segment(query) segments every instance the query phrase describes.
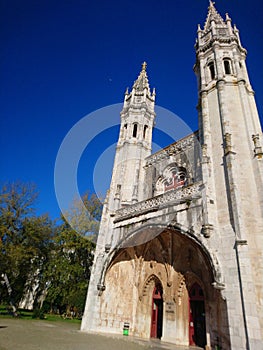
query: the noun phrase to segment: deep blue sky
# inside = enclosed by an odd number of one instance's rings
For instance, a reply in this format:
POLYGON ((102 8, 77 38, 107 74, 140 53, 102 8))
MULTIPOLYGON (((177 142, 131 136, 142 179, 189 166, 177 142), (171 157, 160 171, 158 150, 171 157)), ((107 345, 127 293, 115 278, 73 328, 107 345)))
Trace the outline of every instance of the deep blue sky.
MULTIPOLYGON (((122 102, 126 87, 132 85, 140 70, 141 64, 144 60, 148 63, 147 70, 151 87, 156 87, 157 95, 157 104, 174 112, 188 124, 193 131, 197 129, 197 115, 195 107, 197 103, 197 90, 196 79, 192 69, 195 61, 194 47, 198 22, 203 26, 207 14, 208 0, 136 0, 130 1, 80 0, 0 0, 1 52, 0 58, 1 80, 0 90, 1 138, 0 182, 18 180, 35 183, 40 191, 38 206, 40 213, 49 212, 53 218, 59 216, 59 209, 56 203, 53 182, 54 164, 59 147, 64 137, 77 121, 91 112, 108 105, 122 102)), ((261 117, 263 113, 263 72, 262 68, 263 52, 262 0, 217 0, 216 7, 223 17, 228 13, 240 31, 243 46, 248 50, 247 64, 252 85, 256 93, 256 99, 261 117)), ((80 165, 79 184, 80 190, 92 189, 92 177, 84 163, 84 155, 80 165)), ((100 145, 106 148, 118 134, 113 130, 101 138, 100 145)), ((105 173, 111 173, 105 167, 105 173)))

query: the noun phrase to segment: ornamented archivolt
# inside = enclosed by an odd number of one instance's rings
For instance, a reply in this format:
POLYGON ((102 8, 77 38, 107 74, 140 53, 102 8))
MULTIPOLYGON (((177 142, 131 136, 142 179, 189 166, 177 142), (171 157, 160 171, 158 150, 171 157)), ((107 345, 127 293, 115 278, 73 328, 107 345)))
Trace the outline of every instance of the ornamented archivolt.
POLYGON ((159 278, 154 274, 153 274, 149 276, 143 284, 143 287, 139 297, 140 302, 141 301, 143 297, 148 295, 148 289, 151 284, 151 286, 155 286, 159 285, 162 286, 162 284, 159 278))
POLYGON ((177 295, 178 301, 178 305, 180 306, 182 302, 182 299, 185 288, 185 277, 181 274, 179 272, 178 277, 179 283, 178 283, 179 285, 177 295))

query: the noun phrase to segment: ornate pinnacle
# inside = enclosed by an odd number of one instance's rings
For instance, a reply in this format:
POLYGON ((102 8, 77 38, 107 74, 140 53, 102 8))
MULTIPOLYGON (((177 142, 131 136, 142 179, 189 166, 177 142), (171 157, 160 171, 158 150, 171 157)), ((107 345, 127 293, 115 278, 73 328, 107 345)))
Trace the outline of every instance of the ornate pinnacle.
POLYGON ((208 6, 210 7, 214 7, 215 4, 216 3, 211 0, 209 0, 210 5, 208 6))
POLYGON ((211 24, 212 21, 216 23, 217 24, 223 25, 224 23, 224 21, 220 15, 217 11, 214 5, 215 3, 210 0, 209 1, 210 4, 208 8, 208 13, 204 27, 205 32, 206 31, 210 29, 209 28, 211 24))
POLYGON ((231 21, 231 18, 230 18, 228 13, 226 13, 226 21, 231 21))
POLYGON ((142 71, 146 71, 147 63, 144 61, 142 64, 142 71))
POLYGON ((146 69, 147 65, 146 62, 143 62, 142 65, 142 69, 137 79, 134 83, 133 88, 138 91, 144 91, 142 90, 147 89, 149 92, 149 86, 146 69))

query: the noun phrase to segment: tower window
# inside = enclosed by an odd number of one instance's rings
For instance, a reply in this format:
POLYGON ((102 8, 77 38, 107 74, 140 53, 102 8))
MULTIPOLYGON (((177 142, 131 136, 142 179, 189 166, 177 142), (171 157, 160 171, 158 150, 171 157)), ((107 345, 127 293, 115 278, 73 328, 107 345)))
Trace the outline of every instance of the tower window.
POLYGON ((215 63, 211 62, 208 64, 209 72, 210 70, 210 75, 212 80, 215 79, 215 69, 214 64, 215 63))
POLYGON ((224 68, 225 74, 231 74, 230 60, 228 59, 224 59, 223 64, 224 62, 224 68))
POLYGON ((127 134, 127 124, 124 124, 123 131, 123 138, 125 138, 127 134))
POLYGON ((133 126, 133 137, 136 137, 137 135, 138 124, 136 122, 133 126))
POLYGON ((147 125, 144 125, 143 136, 144 140, 146 137, 146 135, 148 127, 147 125))

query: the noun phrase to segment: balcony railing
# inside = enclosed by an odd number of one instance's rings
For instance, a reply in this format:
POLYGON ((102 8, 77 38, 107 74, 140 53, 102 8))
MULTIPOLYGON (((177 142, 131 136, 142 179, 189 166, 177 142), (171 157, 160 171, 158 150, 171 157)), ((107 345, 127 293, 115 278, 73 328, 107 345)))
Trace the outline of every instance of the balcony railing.
POLYGON ((203 183, 199 182, 194 184, 172 190, 166 192, 162 194, 152 198, 118 209, 115 214, 115 218, 114 222, 122 221, 123 220, 149 212, 159 210, 161 206, 165 206, 167 204, 175 202, 179 203, 183 203, 187 201, 201 197, 202 185, 203 183))

